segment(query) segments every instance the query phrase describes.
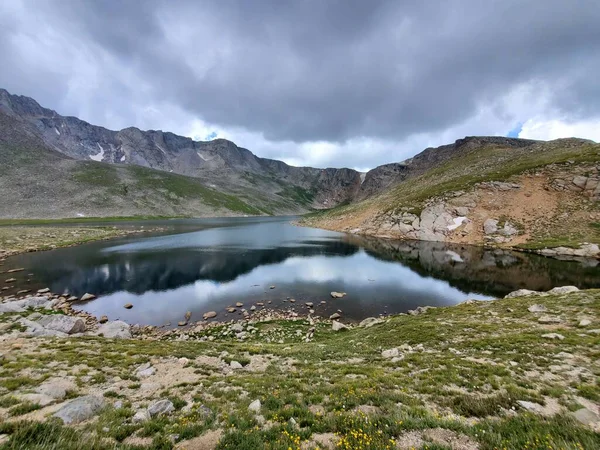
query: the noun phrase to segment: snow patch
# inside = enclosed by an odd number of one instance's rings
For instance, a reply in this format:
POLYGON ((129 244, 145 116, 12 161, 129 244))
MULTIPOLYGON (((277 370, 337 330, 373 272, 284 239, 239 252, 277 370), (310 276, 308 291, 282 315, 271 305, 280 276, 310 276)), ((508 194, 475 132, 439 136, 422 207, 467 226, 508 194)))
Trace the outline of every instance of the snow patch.
POLYGON ((207 161, 207 157, 206 159, 200 152, 197 152, 197 154, 202 160, 207 161))
POLYGON ((453 219, 453 224, 447 226, 448 231, 449 230, 453 230, 461 226, 464 221, 467 220, 467 217, 458 217, 453 219))
POLYGON ((93 160, 99 162, 104 158, 104 150, 102 146, 98 143, 97 144, 100 150, 100 152, 95 155, 91 155, 88 157, 93 160))
POLYGON ((366 176, 367 173, 366 172, 362 172, 361 174, 360 172, 360 176, 361 186, 364 183, 366 176))
POLYGON ((59 130, 55 127, 54 129, 56 133, 56 134, 60 136, 61 134, 59 130))
POLYGON ((120 159, 121 162, 125 161, 126 157, 126 155, 123 155, 120 159))
POLYGON ((77 213, 76 215, 79 217, 84 217, 86 216, 82 213, 77 213))

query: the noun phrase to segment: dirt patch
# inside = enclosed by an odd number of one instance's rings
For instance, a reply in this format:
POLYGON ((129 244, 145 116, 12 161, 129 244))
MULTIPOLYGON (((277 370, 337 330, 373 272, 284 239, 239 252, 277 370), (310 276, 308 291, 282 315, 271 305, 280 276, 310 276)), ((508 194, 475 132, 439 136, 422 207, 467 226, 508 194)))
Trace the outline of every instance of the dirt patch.
POLYGON ((454 450, 479 450, 478 444, 468 436, 447 429, 439 428, 434 428, 421 431, 413 431, 405 433, 398 438, 396 442, 396 448, 410 450, 420 448, 429 443, 447 446, 454 450))
POLYGON ((318 433, 312 435, 310 440, 305 442, 301 445, 302 450, 312 450, 316 448, 323 449, 334 449, 338 439, 336 435, 332 433, 318 433))

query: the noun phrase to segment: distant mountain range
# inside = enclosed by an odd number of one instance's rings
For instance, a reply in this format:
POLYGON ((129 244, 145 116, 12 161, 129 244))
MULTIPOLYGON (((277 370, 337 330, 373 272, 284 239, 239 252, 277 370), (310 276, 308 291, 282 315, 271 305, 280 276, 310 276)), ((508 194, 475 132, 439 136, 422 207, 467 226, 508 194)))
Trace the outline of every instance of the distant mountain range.
POLYGON ((0 205, 0 217, 53 217, 135 215, 177 215, 200 216, 255 214, 295 214, 347 204, 374 196, 403 181, 419 175, 452 157, 457 148, 476 142, 498 143, 508 147, 528 146, 532 141, 504 138, 467 138, 450 145, 426 150, 408 161, 380 166, 364 174, 351 169, 293 167, 281 161, 261 158, 227 140, 197 141, 168 132, 151 130, 145 131, 132 127, 116 131, 93 125, 74 117, 67 117, 41 106, 31 98, 12 94, 0 88, 0 190, 4 198, 0 205))

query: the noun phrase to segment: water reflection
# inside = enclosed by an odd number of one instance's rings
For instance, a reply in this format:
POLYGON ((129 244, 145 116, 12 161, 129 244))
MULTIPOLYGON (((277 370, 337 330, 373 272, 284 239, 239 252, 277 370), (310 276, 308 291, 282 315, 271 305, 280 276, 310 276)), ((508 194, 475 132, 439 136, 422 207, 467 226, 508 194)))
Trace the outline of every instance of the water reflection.
POLYGON ((599 269, 579 262, 567 262, 507 251, 425 242, 398 242, 352 236, 320 230, 292 226, 283 218, 251 219, 188 220, 173 224, 183 233, 154 236, 139 236, 41 253, 21 255, 6 261, 14 266, 24 267, 35 274, 30 284, 32 288, 48 286, 55 292, 68 292, 79 296, 88 291, 102 297, 81 307, 97 315, 106 314, 112 319, 121 318, 131 323, 160 324, 178 321, 188 309, 197 320, 207 310, 223 311, 225 307, 239 301, 249 305, 254 302, 270 302, 273 307, 290 307, 287 297, 296 298, 295 309, 301 309, 304 302, 311 301, 317 305, 317 313, 325 316, 341 308, 346 318, 358 319, 381 313, 402 312, 420 305, 448 305, 470 298, 489 298, 522 288, 546 290, 558 285, 573 284, 583 288, 600 286, 599 269), (338 300, 329 299, 329 291, 346 291, 349 296, 338 300), (123 310, 123 303, 134 303, 133 310, 123 310), (197 223, 196 231, 189 231, 197 223))

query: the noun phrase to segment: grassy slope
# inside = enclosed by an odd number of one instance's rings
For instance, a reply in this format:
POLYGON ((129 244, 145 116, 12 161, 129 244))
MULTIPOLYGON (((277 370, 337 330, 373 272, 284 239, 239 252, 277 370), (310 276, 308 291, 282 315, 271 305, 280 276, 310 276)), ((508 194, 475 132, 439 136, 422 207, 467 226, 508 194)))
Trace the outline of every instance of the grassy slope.
POLYGON ((367 209, 374 208, 376 215, 397 211, 406 208, 418 215, 428 199, 454 191, 467 190, 477 183, 485 181, 504 181, 515 175, 552 164, 558 164, 570 161, 575 164, 586 163, 594 163, 600 161, 600 144, 578 142, 567 139, 536 144, 530 147, 508 149, 495 145, 485 145, 470 152, 466 155, 462 154, 423 174, 399 184, 383 194, 365 200, 361 202, 307 215, 305 219, 306 223, 318 226, 320 221, 332 218, 341 218, 357 214, 367 209))
MULTIPOLYGON (((91 338, 40 340, 39 345, 2 347, 6 359, 0 370, 0 406, 13 418, 0 426, 0 432, 13 436, 1 449, 90 449, 135 448, 119 443, 131 435, 152 439, 151 449, 171 449, 170 435, 182 441, 216 428, 225 430, 218 449, 298 449, 316 433, 333 433, 339 449, 389 449, 405 432, 443 427, 460 433, 479 443, 480 449, 600 449, 600 436, 578 424, 568 415, 584 401, 599 402, 600 336, 577 327, 580 316, 591 317, 597 329, 600 317, 600 291, 587 291, 570 295, 499 300, 431 310, 420 316, 395 316, 383 325, 334 334, 327 324, 318 324, 314 341, 305 344, 296 332, 306 333, 310 326, 306 320, 258 323, 259 332, 243 344, 221 334, 221 327, 197 336, 214 335, 215 342, 139 341, 114 341, 91 338), (119 398, 125 404, 122 409, 107 408, 96 422, 87 423, 75 430, 55 424, 20 421, 22 416, 37 407, 17 399, 15 393, 32 389, 60 369, 76 376, 79 391, 70 393, 73 398, 92 389, 103 393, 107 400, 119 398), (140 424, 130 423, 134 410, 129 401, 138 391, 141 381, 134 376, 135 367, 149 360, 156 364, 169 358, 189 357, 187 374, 195 374, 192 382, 167 381, 168 386, 151 397, 170 397, 178 409, 172 416, 140 424), (271 359, 262 372, 239 370, 228 375, 202 361, 208 356, 218 357, 225 350, 225 361, 236 360, 246 365, 258 354, 271 359), (520 409, 517 400, 560 405, 562 413, 549 419, 520 409), (541 325, 527 307, 542 302, 552 315, 563 317, 561 325, 541 325), (403 350, 404 358, 396 362, 383 358, 380 351, 405 344, 412 346, 413 351, 403 350), (271 426, 262 426, 246 408, 253 399, 261 399, 261 413, 271 426), (116 376, 128 381, 127 387, 115 392, 110 381, 116 376), (558 331, 565 340, 544 339, 543 334, 558 331), (283 340, 282 344, 266 344, 266 337, 283 340), (300 428, 288 423, 292 416, 300 428), (190 410, 180 409, 188 403, 190 410)), ((448 448, 426 443, 422 448, 437 449, 448 448)))

